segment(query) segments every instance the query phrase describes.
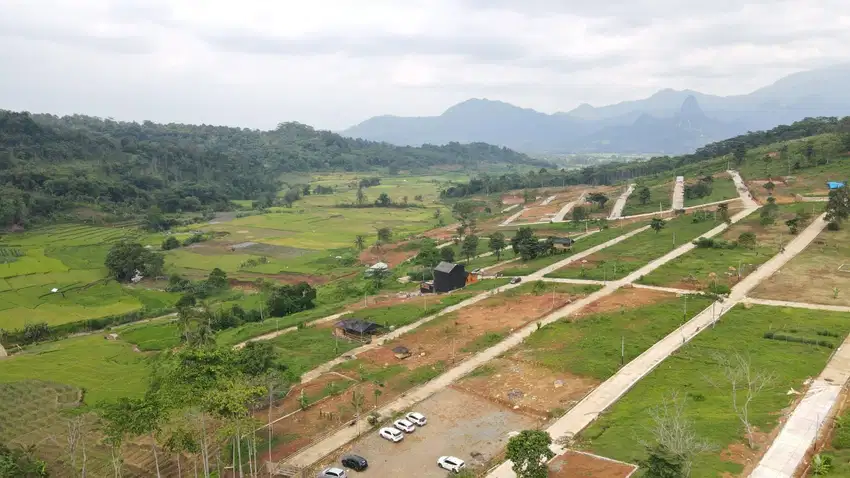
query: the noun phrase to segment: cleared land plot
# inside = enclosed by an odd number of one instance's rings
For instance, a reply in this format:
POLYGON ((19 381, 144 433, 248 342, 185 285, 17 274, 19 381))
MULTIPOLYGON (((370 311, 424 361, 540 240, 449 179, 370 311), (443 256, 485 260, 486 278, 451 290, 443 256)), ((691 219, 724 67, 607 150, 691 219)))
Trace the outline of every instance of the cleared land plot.
MULTIPOLYGON (((794 217, 798 206, 780 206, 779 213, 775 223, 771 225, 760 225, 760 216, 756 213, 730 227, 719 238, 726 241, 736 241, 741 234, 748 232, 756 234, 756 246, 752 249, 739 245, 733 248, 697 248, 665 264, 636 282, 643 284, 697 290, 713 290, 720 293, 724 293, 742 279, 779 252, 780 241, 786 243, 792 239, 785 221, 794 217)), ((801 231, 808 223, 800 223, 801 231)))
MULTIPOLYGON (((308 396, 331 396, 320 404, 282 420, 275 426, 274 433, 291 438, 274 448, 273 455, 276 459, 287 456, 354 416, 351 397, 355 391, 365 397, 364 410, 370 410, 375 406, 384 404, 412 388, 438 376, 450 367, 475 353, 498 343, 510 333, 553 310, 597 290, 596 286, 544 285, 538 296, 531 292, 535 285, 530 284, 510 290, 455 312, 435 319, 402 336, 361 354, 356 358, 339 365, 319 379, 296 388, 278 409, 291 411, 298 407, 297 400, 301 388, 305 388, 308 396), (405 346, 412 354, 408 359, 398 359, 392 350, 399 346, 405 346), (342 394, 343 387, 350 388, 358 387, 342 394), (320 385, 314 382, 334 383, 336 385, 320 385)), ((323 347, 333 349, 335 339, 324 329, 329 344, 312 344, 310 348, 323 347)), ((299 348, 290 352, 293 356, 308 353, 299 348)), ((328 359, 340 354, 329 354, 328 359)))
POLYGON ((659 185, 649 186, 650 198, 643 203, 639 195, 642 185, 637 185, 634 192, 628 198, 623 212, 623 216, 642 214, 669 210, 672 206, 672 198, 674 182, 670 181, 659 185))
POLYGON ((574 254, 581 252, 609 241, 615 238, 644 226, 647 224, 639 222, 630 224, 616 224, 611 227, 592 234, 584 238, 580 238, 573 245, 571 250, 566 250, 560 253, 549 256, 541 257, 526 261, 522 261, 511 263, 496 269, 490 272, 500 272, 504 275, 509 276, 522 276, 531 274, 542 268, 563 260, 574 254))
MULTIPOLYGON (((557 195, 556 199, 545 206, 540 206, 541 199, 526 205, 527 208, 520 217, 513 222, 519 224, 532 222, 549 221, 568 203, 576 200, 581 194, 581 190, 572 188, 566 191, 554 191, 543 196, 548 197, 552 195, 557 195)), ((567 220, 571 217, 568 215, 567 220)))
POLYGON ((465 460, 470 467, 480 466, 499 454, 507 444, 509 433, 539 426, 540 421, 457 390, 446 389, 419 404, 415 410, 427 416, 428 424, 407 435, 400 443, 392 443, 378 436, 377 431, 371 430, 362 438, 350 445, 350 452, 365 456, 369 461, 369 468, 357 476, 387 477, 394 476, 424 477, 444 476, 448 473, 439 468, 436 463, 438 456, 453 455, 465 460))
POLYGON ((650 415, 652 409, 661 405, 675 392, 684 403, 686 416, 692 423, 697 436, 713 446, 715 450, 695 457, 691 476, 713 478, 726 473, 736 476, 743 472, 745 465, 754 465, 768 445, 781 416, 799 397, 795 394, 787 394, 790 389, 803 393, 806 378, 815 376, 822 370, 835 347, 840 344, 850 328, 850 315, 820 311, 756 306, 750 309, 739 306, 727 314, 715 327, 707 329, 653 370, 599 419, 580 435, 593 453, 632 463, 645 458, 643 443, 652 442, 653 421, 650 415), (749 409, 750 421, 757 428, 754 438, 758 450, 752 450, 747 446, 743 426, 732 408, 731 387, 724 377, 724 370, 718 359, 731 357, 738 352, 750 361, 752 371, 772 374, 770 384, 752 402, 749 409), (778 340, 779 335, 801 340, 821 341, 829 346, 778 340))
POLYGON ((763 281, 750 295, 758 298, 817 303, 821 304, 850 306, 850 227, 846 226, 840 231, 824 230, 812 244, 805 250, 773 275, 763 281))
POLYGON ((635 472, 638 466, 615 461, 583 452, 569 451, 552 460, 548 465, 548 478, 626 478, 635 472))
POLYGON ((650 229, 639 234, 547 275, 546 277, 603 280, 610 280, 622 278, 639 269, 654 259, 660 257, 681 245, 692 240, 721 224, 710 219, 693 222, 694 216, 690 214, 685 214, 667 222, 665 227, 659 232, 650 229))
POLYGON ((143 394, 147 386, 150 371, 147 358, 144 354, 133 352, 131 345, 122 342, 105 340, 102 335, 92 335, 72 338, 33 347, 13 356, 0 360, 0 381, 5 383, 26 380, 39 380, 76 386, 85 389, 85 404, 93 405, 103 400, 113 400, 123 396, 131 397, 143 394))
POLYGON ((623 363, 630 361, 676 328, 685 320, 705 308, 710 300, 698 297, 688 297, 685 310, 685 299, 663 292, 626 288, 589 305, 574 316, 544 327, 533 334, 512 352, 479 368, 459 382, 456 386, 497 403, 506 405, 535 416, 554 418, 560 417, 600 383, 615 373, 623 363))
MULTIPOLYGON (((734 199, 739 197, 737 190, 733 181, 728 174, 724 173, 714 177, 712 184, 712 191, 709 195, 699 198, 688 199, 686 196, 683 206, 688 207, 720 201, 730 199, 734 199)), ((697 180, 686 181, 685 185, 696 183, 697 180)))

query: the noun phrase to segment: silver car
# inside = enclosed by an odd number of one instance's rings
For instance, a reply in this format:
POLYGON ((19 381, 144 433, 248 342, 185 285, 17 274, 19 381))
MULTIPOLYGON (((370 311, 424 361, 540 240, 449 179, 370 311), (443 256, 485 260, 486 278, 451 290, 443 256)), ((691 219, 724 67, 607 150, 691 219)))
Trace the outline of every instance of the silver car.
POLYGON ((325 469, 318 474, 316 478, 348 478, 345 470, 338 468, 334 467, 330 467, 325 469))

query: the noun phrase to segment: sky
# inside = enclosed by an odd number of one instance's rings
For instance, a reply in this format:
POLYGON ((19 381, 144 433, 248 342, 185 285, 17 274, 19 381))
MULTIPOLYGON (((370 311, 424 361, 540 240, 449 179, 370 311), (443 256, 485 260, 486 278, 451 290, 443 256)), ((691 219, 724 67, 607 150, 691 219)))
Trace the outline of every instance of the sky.
POLYGON ((315 0, 0 0, 0 109, 63 114, 85 114, 124 120, 219 124, 268 129, 283 121, 295 121, 338 131, 375 115, 430 116, 468 98, 490 98, 549 113, 569 110, 584 102, 597 106, 646 97, 662 88, 689 89, 720 95, 741 94, 769 84, 790 73, 850 61, 850 4, 845 0, 315 0))

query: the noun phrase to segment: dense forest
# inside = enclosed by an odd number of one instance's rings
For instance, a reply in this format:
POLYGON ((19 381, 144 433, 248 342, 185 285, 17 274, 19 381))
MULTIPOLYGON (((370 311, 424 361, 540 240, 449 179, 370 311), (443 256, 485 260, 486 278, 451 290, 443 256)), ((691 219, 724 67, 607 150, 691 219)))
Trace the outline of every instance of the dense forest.
POLYGON ((0 111, 0 227, 25 226, 35 220, 50 218, 79 205, 93 206, 100 210, 122 216, 143 212, 155 206, 167 213, 227 209, 229 199, 251 199, 279 189, 277 178, 282 173, 294 171, 366 171, 381 168, 400 170, 422 170, 441 165, 476 165, 480 163, 506 163, 538 166, 548 164, 508 149, 480 143, 464 145, 453 143, 444 146, 402 147, 344 137, 297 123, 282 123, 275 130, 267 131, 219 126, 123 122, 78 115, 62 117, 47 115, 0 111))
POLYGON ((688 155, 656 157, 646 161, 614 162, 591 166, 575 170, 552 170, 542 169, 538 172, 530 172, 526 174, 507 174, 496 177, 483 175, 473 179, 466 183, 452 186, 442 192, 444 197, 460 197, 482 193, 486 194, 517 189, 562 186, 582 184, 605 185, 637 177, 669 172, 684 166, 719 157, 728 156, 732 159, 743 154, 750 149, 775 143, 800 139, 827 133, 836 133, 841 135, 841 141, 836 142, 836 151, 823 151, 822 154, 837 154, 850 151, 850 118, 820 117, 818 118, 807 118, 789 125, 784 125, 765 131, 752 132, 725 140, 709 144, 688 155))

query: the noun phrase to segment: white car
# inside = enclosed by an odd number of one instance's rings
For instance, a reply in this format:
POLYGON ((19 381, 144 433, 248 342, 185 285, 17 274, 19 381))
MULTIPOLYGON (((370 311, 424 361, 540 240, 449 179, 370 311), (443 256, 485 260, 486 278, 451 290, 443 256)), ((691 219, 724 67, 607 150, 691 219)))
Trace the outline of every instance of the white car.
POLYGON ((413 423, 405 419, 400 419, 393 422, 394 428, 402 431, 406 433, 412 433, 415 431, 415 427, 413 423))
POLYGON ((397 429, 389 427, 385 427, 380 429, 379 434, 381 437, 393 442, 400 442, 404 437, 403 433, 397 429))
POLYGON ((427 422, 426 417, 420 413, 416 412, 411 412, 406 415, 406 419, 411 422, 418 426, 424 426, 427 422))
POLYGON ((317 478, 347 478, 347 474, 345 470, 334 467, 324 469, 320 474, 319 474, 317 478))
POLYGON ((451 456, 440 456, 437 461, 438 466, 444 469, 455 473, 459 473, 461 469, 465 468, 465 462, 459 458, 451 456))

